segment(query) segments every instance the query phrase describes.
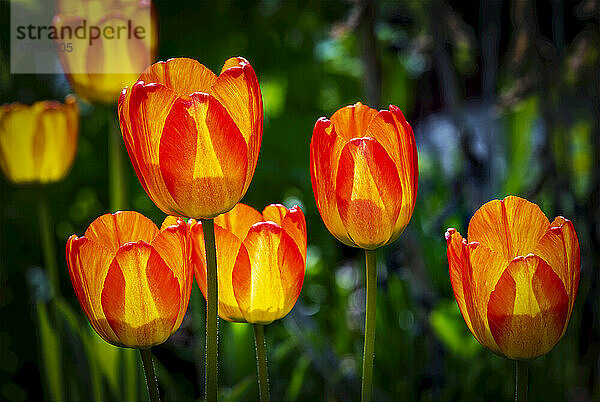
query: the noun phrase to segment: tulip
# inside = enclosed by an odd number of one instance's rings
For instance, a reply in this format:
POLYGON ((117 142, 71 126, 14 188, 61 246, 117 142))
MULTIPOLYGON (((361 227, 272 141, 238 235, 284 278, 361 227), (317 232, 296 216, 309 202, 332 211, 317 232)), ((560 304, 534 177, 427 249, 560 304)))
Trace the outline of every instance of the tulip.
POLYGON ((330 120, 321 117, 315 124, 310 147, 310 163, 312 186, 318 209, 327 228, 338 240, 347 245, 372 250, 392 242, 399 237, 409 222, 414 208, 417 190, 418 168, 416 144, 412 130, 398 107, 390 105, 388 110, 377 111, 359 103, 342 108, 333 114, 330 120))
POLYGON ((127 211, 103 215, 92 222, 82 238, 72 235, 67 242, 66 255, 70 277, 77 297, 92 326, 104 340, 116 346, 145 349, 162 343, 179 328, 188 306, 193 278, 189 265, 188 226, 182 219, 172 226, 166 219, 160 231, 153 222, 137 212, 127 211))
POLYGON ((91 102, 114 104, 123 88, 134 83, 139 75, 154 59, 157 52, 158 33, 156 16, 150 0, 114 0, 110 1, 100 0, 61 0, 56 3, 56 13, 53 23, 58 33, 65 32, 62 39, 56 40, 63 50, 58 53, 64 70, 74 90, 79 96, 91 102), (68 35, 68 30, 73 31, 72 35, 68 35), (85 31, 81 28, 85 22, 85 31))
MULTIPOLYGON (((300 208, 296 206, 290 209, 278 204, 273 204, 266 207, 261 214, 252 207, 239 203, 235 208, 215 219, 215 236, 217 245, 219 300, 219 316, 228 321, 261 324, 268 324, 287 315, 298 299, 303 282, 306 259, 307 240, 305 218, 300 208)), ((191 227, 192 247, 192 261, 197 282, 203 294, 206 295, 206 263, 202 224, 198 223, 191 227)))
POLYGON ((146 69, 132 87, 124 89, 119 99, 120 124, 127 150, 138 177, 147 194, 159 208, 167 214, 196 218, 212 218, 233 208, 246 192, 255 171, 262 137, 263 110, 261 93, 255 73, 248 61, 240 57, 227 59, 218 77, 197 61, 185 58, 178 58, 156 63, 146 69))
POLYGON ((78 132, 78 109, 74 96, 67 96, 64 104, 54 101, 45 101, 37 102, 30 106, 17 103, 1 105, 0 110, 0 166, 7 179, 16 184, 37 183, 45 184, 58 181, 64 178, 68 172, 74 160, 77 148, 78 132))
MULTIPOLYGON (((577 293, 580 275, 580 259, 578 239, 572 222, 559 215, 551 224, 537 205, 518 197, 510 196, 501 200, 493 200, 483 205, 473 216, 468 226, 468 240, 463 238, 453 227, 446 232, 448 262, 451 281, 457 303, 465 321, 471 332, 480 343, 495 353, 519 361, 527 361, 548 353, 565 333, 570 318, 577 293)), ((517 390, 519 394, 519 367, 522 371, 527 368, 517 365, 517 390)))
POLYGON ((397 239, 409 223, 415 205, 418 182, 418 165, 416 144, 412 129, 397 106, 390 105, 388 110, 377 111, 359 103, 335 111, 330 120, 323 117, 316 122, 310 146, 310 165, 312 186, 317 206, 327 228, 338 240, 347 245, 365 249, 366 263, 366 299, 365 336, 363 358, 362 401, 369 401, 371 397, 374 351, 377 278, 376 263, 376 249, 397 239))
MULTIPOLYGON (((282 318, 290 312, 299 297, 304 278, 307 247, 306 222, 301 209, 296 206, 290 209, 278 204, 269 205, 260 213, 252 207, 239 203, 230 211, 215 218, 214 232, 217 246, 219 301, 218 309, 220 317, 228 321, 252 323, 254 328, 258 365, 260 397, 261 401, 268 401, 269 397, 264 330, 265 325, 282 318)), ((197 223, 191 227, 192 249, 192 264, 194 268, 197 282, 203 294, 207 297, 207 269, 203 228, 203 223, 197 223)))

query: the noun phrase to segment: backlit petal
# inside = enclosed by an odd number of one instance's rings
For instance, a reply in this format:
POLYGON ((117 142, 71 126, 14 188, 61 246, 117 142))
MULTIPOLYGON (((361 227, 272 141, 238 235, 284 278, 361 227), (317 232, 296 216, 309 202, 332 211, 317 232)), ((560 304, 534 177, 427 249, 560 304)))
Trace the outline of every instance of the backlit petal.
POLYGON ((217 77, 212 71, 194 59, 186 58, 173 58, 168 60, 155 63, 150 66, 140 75, 139 80, 145 83, 159 83, 169 88, 179 96, 185 96, 197 92, 210 93, 211 87, 214 83, 217 77))
POLYGON ((311 181, 313 191, 316 203, 324 223, 327 228, 338 240, 347 245, 352 246, 356 246, 349 237, 339 215, 335 193, 335 188, 339 157, 345 142, 336 133, 335 128, 331 122, 324 118, 320 118, 315 124, 310 146, 310 159, 311 181))
POLYGON ((394 233, 395 225, 399 215, 402 199, 402 188, 395 165, 383 147, 374 138, 356 138, 347 143, 341 153, 336 181, 336 200, 341 219, 350 239, 359 247, 366 249, 375 249, 387 243, 394 233))
POLYGON ((130 243, 120 248, 107 274, 101 296, 102 306, 108 322, 118 337, 121 345, 132 347, 148 347, 162 343, 168 338, 173 331, 179 313, 181 300, 179 283, 158 253, 147 243, 141 241, 136 243, 130 243))
POLYGON ((160 170, 170 193, 181 209, 184 216, 195 218, 211 218, 234 207, 244 194, 244 186, 248 164, 246 145, 241 134, 221 104, 211 96, 199 93, 190 95, 189 100, 179 99, 175 101, 166 121, 160 141, 160 170))
MULTIPOLYGON (((229 321, 244 322, 244 318, 239 308, 233 292, 232 281, 232 272, 235 264, 241 264, 248 265, 249 261, 246 252, 241 256, 240 247, 242 243, 240 239, 227 230, 215 224, 215 238, 217 249, 217 255, 219 311, 219 316, 224 319, 229 321)), ((204 296, 206 297, 207 288, 206 269, 206 252, 204 242, 202 224, 197 222, 191 229, 191 236, 193 247, 191 260, 195 271, 196 281, 204 296)))
POLYGON ((549 227, 549 221, 537 205, 518 197, 510 196, 501 200, 493 200, 482 206, 474 215, 469 224, 468 237, 470 242, 476 241, 501 254, 509 261, 518 256, 524 256, 533 252, 538 243, 549 227))
POLYGON ((263 126, 263 110, 262 97, 257 77, 249 62, 241 57, 234 57, 227 60, 220 74, 213 83, 211 94, 224 106, 243 136, 248 148, 248 167, 244 189, 247 189, 253 176, 257 162, 262 138, 263 126))
POLYGON ((243 203, 237 203, 235 207, 227 213, 219 215, 215 219, 215 224, 220 226, 230 232, 242 241, 246 236, 251 226, 256 223, 263 221, 263 216, 255 209, 243 203))
POLYGON ((151 243, 159 231, 155 224, 150 220, 138 212, 132 211, 122 211, 112 214, 106 214, 99 217, 91 223, 84 236, 100 244, 115 254, 121 245, 130 242, 135 242, 141 240, 151 243))
POLYGON ((575 230, 571 221, 562 217, 557 217, 540 241, 535 249, 534 254, 538 256, 548 263, 561 280, 565 287, 569 300, 569 306, 567 319, 564 330, 565 330, 574 305, 577 294, 580 277, 580 252, 578 239, 575 230))
POLYGON ((525 257, 518 257, 512 261, 497 283, 488 303, 488 318, 491 331, 503 354, 512 359, 531 359, 546 353, 556 344, 562 335, 568 312, 568 297, 560 279, 546 262, 537 256, 531 255, 525 257))
POLYGON ((279 226, 270 222, 261 222, 252 227, 243 243, 248 254, 250 262, 249 266, 241 264, 235 266, 232 279, 235 298, 246 321, 252 323, 267 324, 288 314, 294 305, 299 295, 303 282, 305 264, 294 240, 279 226))
POLYGON ((367 130, 372 119, 377 115, 377 111, 359 102, 355 104, 344 107, 338 110, 332 115, 330 120, 334 124, 337 134, 344 139, 344 143, 350 141, 351 139, 365 137, 367 136, 367 130))
POLYGON ((288 210, 286 207, 280 204, 271 204, 264 208, 262 214, 265 220, 274 222, 285 230, 296 243, 300 252, 306 261, 307 238, 306 223, 304 215, 299 207, 295 206, 288 210))

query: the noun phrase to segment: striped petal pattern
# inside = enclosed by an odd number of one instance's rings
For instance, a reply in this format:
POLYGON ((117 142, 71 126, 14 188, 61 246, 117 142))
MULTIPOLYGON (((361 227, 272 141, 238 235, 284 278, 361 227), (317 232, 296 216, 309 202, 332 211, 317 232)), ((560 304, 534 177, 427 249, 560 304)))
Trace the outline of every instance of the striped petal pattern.
POLYGON ((212 218, 233 208, 247 191, 256 167, 262 136, 263 109, 260 88, 255 74, 249 63, 240 56, 227 60, 219 77, 197 61, 184 57, 156 63, 146 69, 132 87, 124 89, 119 99, 119 114, 122 133, 132 164, 143 187, 156 205, 167 214, 195 218, 212 218))
POLYGON ((45 101, 37 102, 30 106, 16 103, 0 106, 0 167, 7 179, 16 184, 35 183, 49 183, 58 181, 64 178, 70 170, 76 155, 78 136, 78 108, 74 96, 67 96, 64 103, 53 101, 45 101))
MULTIPOLYGON (((267 324, 283 317, 289 313, 298 299, 304 279, 307 243, 305 218, 300 208, 296 206, 290 209, 278 204, 269 205, 261 213, 244 204, 238 204, 230 211, 215 218, 215 236, 217 248, 219 299, 219 316, 227 321, 267 324)), ((192 252, 192 262, 198 284, 202 292, 206 296, 206 263, 202 225, 199 221, 191 226, 192 252)))
POLYGON ((189 260, 189 227, 182 219, 167 218, 160 231, 149 219, 136 212, 126 211, 101 216, 90 225, 83 237, 71 236, 67 242, 66 255, 70 277, 77 297, 92 326, 102 338, 113 345, 136 348, 146 348, 162 343, 179 328, 188 305, 193 278, 189 260))
POLYGON ((312 185, 318 209, 327 228, 337 239, 347 245, 372 250, 395 241, 409 223, 415 205, 418 181, 418 167, 416 143, 412 129, 398 108, 392 105, 386 110, 377 111, 359 103, 337 110, 330 119, 322 118, 315 123, 310 148, 310 164, 312 185))
POLYGON ((509 196, 502 200, 493 200, 482 206, 474 215, 469 224, 467 241, 454 229, 448 229, 446 233, 448 262, 451 281, 457 303, 468 327, 479 342, 494 352, 517 360, 529 360, 548 353, 565 333, 577 294, 580 271, 580 260, 578 239, 571 221, 559 216, 551 224, 538 206, 519 197, 509 196))

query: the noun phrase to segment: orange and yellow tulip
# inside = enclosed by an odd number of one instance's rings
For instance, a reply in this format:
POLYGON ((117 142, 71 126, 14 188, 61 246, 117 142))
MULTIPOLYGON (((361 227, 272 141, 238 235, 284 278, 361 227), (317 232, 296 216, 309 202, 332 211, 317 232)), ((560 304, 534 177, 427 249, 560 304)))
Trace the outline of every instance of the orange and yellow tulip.
POLYGON ((141 72, 154 61, 157 52, 158 34, 156 13, 150 0, 58 0, 56 4, 56 12, 53 23, 58 32, 69 29, 72 31, 86 23, 86 35, 66 35, 58 43, 63 51, 58 52, 63 69, 75 92, 88 101, 109 104, 115 104, 123 88, 134 83, 141 72), (98 30, 91 33, 91 26, 98 30))
POLYGON ((0 110, 0 166, 7 179, 16 184, 35 183, 47 183, 59 181, 66 176, 74 160, 77 148, 78 134, 78 109, 74 96, 67 96, 64 104, 54 101, 45 101, 37 102, 30 106, 17 103, 1 105, 0 110))
POLYGON ((153 222, 137 212, 127 211, 102 215, 90 224, 83 237, 71 236, 67 241, 66 256, 71 280, 77 297, 92 326, 102 338, 113 345, 143 349, 162 343, 180 327, 188 305, 194 273, 189 265, 189 225, 180 219, 167 218, 159 230, 153 222))
MULTIPOLYGON (((215 236, 217 248, 219 300, 219 316, 227 321, 267 324, 283 317, 289 313, 298 299, 304 279, 306 260, 307 243, 305 218, 300 208, 296 206, 290 209, 278 204, 269 205, 260 213, 252 207, 240 203, 229 212, 215 218, 215 236)), ((192 260, 198 285, 205 296, 207 287, 205 251, 202 227, 202 223, 194 223, 191 229, 192 247, 192 260)))
POLYGON ((480 343, 494 352, 515 360, 529 360, 548 353, 565 333, 570 318, 577 293, 580 275, 580 259, 578 238, 571 221, 560 216, 550 223, 538 206, 524 199, 509 195, 503 200, 493 200, 482 206, 475 214, 469 224, 467 241, 453 227, 446 232, 447 254, 451 281, 457 303, 469 329, 480 343))
POLYGON ((398 107, 390 105, 388 110, 377 111, 359 103, 339 109, 332 115, 331 120, 320 118, 315 124, 310 147, 310 163, 312 186, 318 209, 327 228, 338 240, 347 245, 372 250, 394 241, 399 236, 410 221, 416 200, 418 173, 417 151, 413 131, 398 107))
POLYGON ((195 218, 212 218, 233 208, 246 192, 255 171, 262 138, 263 118, 262 98, 257 78, 250 64, 240 56, 227 59, 219 77, 194 59, 178 58, 156 63, 146 69, 132 87, 124 89, 119 100, 120 124, 127 150, 140 182, 149 196, 158 207, 167 214, 195 218))

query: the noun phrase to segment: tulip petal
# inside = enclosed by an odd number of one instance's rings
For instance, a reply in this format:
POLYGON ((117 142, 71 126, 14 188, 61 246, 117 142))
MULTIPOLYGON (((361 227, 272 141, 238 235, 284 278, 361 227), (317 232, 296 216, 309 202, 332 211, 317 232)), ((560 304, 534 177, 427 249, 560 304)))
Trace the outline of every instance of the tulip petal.
POLYGON ((66 258, 71 281, 77 298, 92 326, 100 336, 108 342, 113 344, 118 342, 118 338, 107 321, 101 303, 101 286, 104 281, 113 258, 114 253, 104 247, 85 237, 79 238, 73 234, 68 240, 66 247, 66 258))
POLYGON ((243 203, 237 203, 235 207, 227 213, 219 215, 215 219, 215 224, 229 231, 241 241, 245 238, 252 225, 256 223, 264 220, 262 215, 255 209, 243 203))
POLYGON ((311 180, 312 187, 318 209, 323 220, 327 228, 338 240, 347 245, 352 246, 356 246, 349 237, 339 215, 334 189, 335 189, 335 179, 337 175, 339 157, 345 143, 336 133, 334 125, 328 120, 324 118, 320 118, 315 124, 310 146, 310 158, 311 180))
MULTIPOLYGON (((237 322, 245 322, 244 318, 235 299, 232 284, 232 272, 235 265, 248 265, 249 262, 246 251, 242 256, 240 249, 242 242, 240 239, 227 230, 215 224, 215 239, 217 247, 218 290, 219 304, 219 316, 225 320, 237 322)), ((206 254, 202 224, 197 222, 191 229, 191 237, 193 246, 191 259, 195 272, 196 280, 205 298, 207 290, 207 279, 206 254)))
POLYGON ((347 142, 355 138, 367 137, 367 130, 371 121, 378 113, 376 110, 362 104, 360 101, 355 104, 344 107, 338 110, 332 115, 330 120, 334 124, 337 134, 347 142))
POLYGON ((161 84, 151 84, 145 85, 139 81, 128 92, 124 91, 119 100, 119 113, 121 129, 127 150, 135 170, 142 185, 153 202, 164 212, 171 215, 184 215, 180 208, 174 208, 176 204, 166 186, 161 173, 159 158, 159 146, 166 120, 177 98, 174 92, 161 84))
POLYGON ((474 215, 469 224, 468 237, 470 242, 476 241, 501 254, 509 261, 518 256, 522 256, 532 253, 542 237, 549 227, 549 221, 538 206, 524 199, 513 196, 509 196, 501 200, 493 200, 482 206, 474 215))
POLYGON ((531 359, 547 353, 558 341, 562 335, 568 312, 568 296, 560 279, 548 264, 540 258, 531 254, 526 257, 517 257, 510 264, 499 280, 491 294, 488 304, 488 318, 491 331, 503 354, 512 359, 531 359))
POLYGON ((416 200, 418 181, 418 157, 415 138, 411 127, 398 107, 390 105, 389 110, 383 110, 379 112, 372 118, 367 130, 367 136, 375 138, 382 146, 395 163, 402 186, 402 206, 396 224, 395 232, 390 241, 394 240, 400 235, 411 219, 416 200))
POLYGON ((279 226, 270 222, 259 222, 252 227, 243 243, 248 254, 250 265, 240 264, 235 266, 232 277, 234 294, 245 320, 250 323, 267 324, 288 314, 295 304, 300 293, 304 277, 305 264, 294 240, 279 226))
POLYGON ((172 58, 163 63, 163 61, 155 63, 150 66, 140 75, 139 80, 145 83, 159 83, 172 90, 179 96, 185 96, 197 92, 210 93, 212 86, 217 78, 214 73, 196 60, 188 58, 172 58))
POLYGON ((388 242, 394 231, 401 207, 402 189, 396 166, 383 147, 374 138, 356 138, 347 143, 341 152, 336 181, 336 199, 341 219, 350 239, 358 246, 365 249, 374 249, 388 242))
POLYGON ((91 223, 85 233, 85 237, 90 239, 101 245, 115 254, 121 245, 130 242, 142 240, 150 244, 159 232, 155 224, 149 219, 137 212, 133 211, 121 211, 113 214, 106 214, 99 217, 91 223))
POLYGON ((109 269, 105 280, 101 298, 102 306, 108 322, 123 346, 142 347, 148 347, 162 343, 168 338, 173 331, 180 309, 181 298, 179 284, 173 273, 160 256, 149 244, 141 241, 136 243, 129 243, 121 247, 117 253, 109 269))
MULTIPOLYGON (((167 265, 178 282, 182 301, 177 319, 174 326, 179 327, 187 310, 189 300, 193 281, 193 270, 189 264, 188 226, 180 217, 175 225, 164 227, 154 239, 151 244, 153 248, 167 265)), ((168 221, 168 217, 163 225, 168 221)))
MULTIPOLYGON (((577 294, 580 277, 580 252, 578 239, 575 230, 571 221, 559 216, 552 223, 546 233, 537 246, 534 253, 548 263, 561 280, 564 285, 569 298, 569 302, 568 317, 570 317, 577 294)), ((568 318, 564 330, 565 332, 568 322, 568 318)))
POLYGON ((507 264, 493 256, 493 252, 477 243, 467 243, 455 229, 448 229, 446 233, 448 262, 451 282, 457 304, 466 323, 471 332, 480 343, 495 352, 501 353, 493 337, 487 324, 487 302, 489 295, 484 278, 485 274, 491 271, 502 272, 501 268, 505 268, 507 264))
POLYGON ((241 57, 234 57, 227 60, 220 74, 216 79, 211 90, 211 94, 224 106, 243 136, 248 148, 248 154, 249 168, 246 173, 246 179, 243 191, 247 189, 253 176, 257 162, 262 138, 263 126, 263 111, 262 96, 256 74, 248 61, 241 57))
POLYGON ((306 262, 307 240, 306 223, 304 215, 299 207, 295 206, 288 210, 286 207, 280 204, 271 204, 264 208, 262 214, 265 220, 274 222, 281 227, 294 239, 303 258, 306 262))
POLYGON ((244 186, 248 162, 246 145, 240 132, 221 104, 210 95, 195 93, 190 96, 190 100, 179 99, 175 101, 166 121, 160 141, 160 169, 166 185, 173 198, 181 208, 185 215, 194 218, 211 218, 234 207, 244 193, 244 186))

